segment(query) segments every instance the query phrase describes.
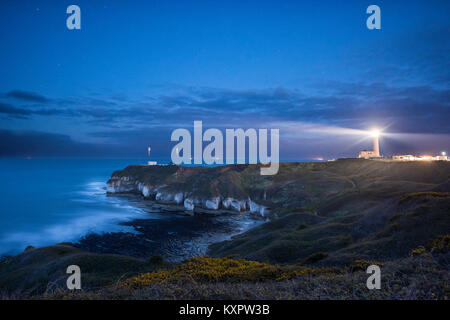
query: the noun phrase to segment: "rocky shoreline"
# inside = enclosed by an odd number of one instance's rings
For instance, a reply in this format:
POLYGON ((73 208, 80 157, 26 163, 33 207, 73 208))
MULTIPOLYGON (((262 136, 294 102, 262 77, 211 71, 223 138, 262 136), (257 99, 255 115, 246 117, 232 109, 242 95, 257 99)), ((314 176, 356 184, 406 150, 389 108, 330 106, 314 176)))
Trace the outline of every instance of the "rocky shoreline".
POLYGON ((140 194, 120 193, 115 193, 110 196, 119 197, 145 212, 149 213, 149 216, 143 214, 141 218, 119 223, 120 225, 133 228, 134 232, 121 232, 91 233, 78 240, 75 246, 80 249, 90 252, 108 254, 117 254, 147 259, 153 256, 162 256, 166 261, 177 262, 195 256, 201 256, 206 254, 209 245, 218 242, 226 240, 264 222, 265 218, 249 212, 238 213, 234 211, 220 209, 216 210, 209 210, 197 208, 195 214, 186 214, 184 206, 169 204, 159 203, 154 200, 144 199, 140 194))
MULTIPOLYGON (((75 245, 81 249, 97 253, 111 253, 143 258, 148 258, 155 255, 161 256, 168 261, 181 261, 192 256, 205 255, 210 244, 227 240, 269 220, 269 206, 260 204, 252 200, 255 196, 246 191, 242 186, 230 183, 236 172, 242 172, 243 166, 229 166, 220 168, 186 167, 167 165, 144 166, 140 165, 131 165, 122 170, 115 171, 107 182, 106 191, 108 196, 120 197, 151 215, 120 224, 131 227, 136 232, 112 232, 101 234, 88 234, 75 245), (225 174, 226 179, 220 178, 221 174, 225 174), (155 212, 159 218, 154 217, 155 212)), ((263 202, 266 195, 263 192, 259 200, 263 202)))

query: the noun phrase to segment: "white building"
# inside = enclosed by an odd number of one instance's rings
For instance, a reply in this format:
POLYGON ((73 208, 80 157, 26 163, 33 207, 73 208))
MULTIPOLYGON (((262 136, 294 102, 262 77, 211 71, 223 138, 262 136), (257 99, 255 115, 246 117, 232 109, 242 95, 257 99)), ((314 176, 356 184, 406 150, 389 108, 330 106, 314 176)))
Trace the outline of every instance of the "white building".
POLYGON ((156 165, 157 165, 157 162, 155 161, 150 161, 150 157, 151 147, 148 147, 148 160, 149 158, 148 164, 149 166, 156 165))
POLYGON ((361 158, 367 159, 374 158, 379 158, 381 157, 380 153, 379 142, 379 132, 375 130, 372 132, 373 140, 373 150, 364 150, 360 151, 358 157, 361 158))
POLYGON ((448 156, 444 155, 439 155, 435 156, 427 155, 418 156, 410 155, 396 155, 392 157, 393 160, 398 161, 448 161, 450 160, 448 156))

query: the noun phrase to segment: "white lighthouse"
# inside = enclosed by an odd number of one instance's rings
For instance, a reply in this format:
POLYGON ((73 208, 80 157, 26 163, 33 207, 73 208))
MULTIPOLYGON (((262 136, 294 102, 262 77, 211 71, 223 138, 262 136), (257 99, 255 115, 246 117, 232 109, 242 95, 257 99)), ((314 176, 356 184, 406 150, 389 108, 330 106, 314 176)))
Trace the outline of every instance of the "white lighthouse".
POLYGON ((379 140, 379 132, 378 130, 374 130, 373 132, 372 130, 373 142, 373 149, 374 157, 380 157, 379 140))
POLYGON ((378 130, 373 130, 371 131, 371 135, 373 138, 373 150, 361 150, 358 157, 361 158, 367 159, 374 158, 379 158, 381 157, 380 152, 379 141, 380 131, 378 130))
POLYGON ((151 147, 148 147, 148 165, 150 166, 155 165, 158 163, 155 161, 150 161, 151 147))

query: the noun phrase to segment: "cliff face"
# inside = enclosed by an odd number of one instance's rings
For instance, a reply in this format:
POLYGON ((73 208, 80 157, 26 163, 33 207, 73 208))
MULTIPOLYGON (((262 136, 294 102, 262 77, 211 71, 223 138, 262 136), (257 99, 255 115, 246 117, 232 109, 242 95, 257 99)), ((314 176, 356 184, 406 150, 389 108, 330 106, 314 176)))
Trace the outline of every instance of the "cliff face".
MULTIPOLYGON (((133 165, 113 173, 107 185, 107 190, 109 194, 124 193, 133 193, 160 203, 183 206, 186 211, 191 214, 198 210, 229 210, 238 212, 249 211, 265 216, 273 209, 300 208, 317 208, 316 214, 329 215, 345 206, 345 202, 323 207, 324 202, 328 202, 336 197, 340 199, 342 195, 352 196, 376 189, 378 192, 370 192, 371 201, 384 199, 409 192, 425 191, 438 184, 445 182, 450 172, 450 163, 445 162, 421 163, 386 162, 356 159, 344 159, 332 162, 304 163, 282 163, 278 174, 273 176, 260 176, 260 165, 232 165, 216 167, 185 167, 172 165, 164 166, 151 166, 133 165)), ((367 197, 360 197, 364 203, 368 203, 367 197)), ((355 199, 354 203, 360 200, 355 199)))
POLYGON ((214 168, 189 167, 169 166, 130 166, 125 169, 114 172, 107 184, 107 193, 112 194, 128 193, 139 194, 144 198, 153 200, 159 203, 183 206, 188 213, 194 213, 196 209, 213 210, 227 210, 239 212, 249 211, 264 216, 268 211, 268 206, 256 203, 242 186, 242 182, 235 173, 245 170, 247 166, 235 166, 214 168))

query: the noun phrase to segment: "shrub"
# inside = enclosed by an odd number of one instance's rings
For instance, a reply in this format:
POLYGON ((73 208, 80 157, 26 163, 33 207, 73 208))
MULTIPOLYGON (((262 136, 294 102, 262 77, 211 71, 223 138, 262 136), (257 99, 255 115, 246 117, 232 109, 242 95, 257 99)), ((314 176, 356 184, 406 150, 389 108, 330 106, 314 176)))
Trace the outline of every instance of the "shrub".
POLYGON ((410 256, 416 256, 421 255, 427 252, 427 248, 431 253, 445 253, 449 251, 450 249, 450 235, 443 235, 429 241, 426 246, 420 246, 415 249, 411 251, 410 256))
POLYGON ((177 282, 191 283, 204 282, 208 283, 215 282, 235 282, 252 281, 261 282, 273 280, 278 281, 285 279, 290 279, 299 276, 335 273, 342 272, 338 268, 311 268, 303 266, 293 265, 283 267, 278 265, 240 259, 235 260, 228 258, 195 257, 187 260, 187 261, 172 269, 165 269, 149 273, 145 273, 128 279, 121 283, 121 287, 127 287, 136 288, 159 284, 166 282, 177 282))
POLYGON ((450 249, 450 235, 445 235, 443 236, 439 236, 435 239, 431 241, 427 244, 427 246, 432 253, 445 253, 449 251, 450 249))
POLYGON ((366 271, 369 266, 372 265, 376 265, 380 267, 383 267, 384 265, 383 263, 375 261, 365 260, 355 260, 350 266, 349 268, 351 272, 362 271, 366 271))
POLYGON ((426 253, 426 248, 424 246, 420 246, 410 252, 410 256, 418 256, 423 254, 426 253))

